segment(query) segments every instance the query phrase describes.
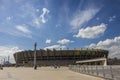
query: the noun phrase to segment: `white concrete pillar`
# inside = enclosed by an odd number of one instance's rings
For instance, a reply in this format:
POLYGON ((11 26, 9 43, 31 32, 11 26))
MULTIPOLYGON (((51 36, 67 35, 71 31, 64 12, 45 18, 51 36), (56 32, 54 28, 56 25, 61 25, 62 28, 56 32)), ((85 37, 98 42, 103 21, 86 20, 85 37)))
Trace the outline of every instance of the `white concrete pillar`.
POLYGON ((107 66, 107 59, 105 59, 103 63, 103 66, 107 66))

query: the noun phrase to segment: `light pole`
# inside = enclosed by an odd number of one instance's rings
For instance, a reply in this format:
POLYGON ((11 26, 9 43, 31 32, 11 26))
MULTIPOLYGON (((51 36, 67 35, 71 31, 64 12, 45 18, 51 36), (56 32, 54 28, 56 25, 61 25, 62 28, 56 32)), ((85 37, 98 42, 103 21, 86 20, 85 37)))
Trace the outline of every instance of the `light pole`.
POLYGON ((10 58, 10 57, 9 55, 8 58, 8 68, 10 64, 9 60, 10 58))
POLYGON ((16 58, 16 66, 15 67, 19 66, 18 65, 18 59, 17 61, 18 57, 17 54, 18 54, 17 52, 15 56, 16 58))
POLYGON ((36 70, 37 69, 36 60, 36 49, 37 43, 35 41, 34 48, 34 69, 36 70))
POLYGON ((3 70, 2 61, 3 57, 1 56, 0 55, 1 59, 1 62, 0 69, 3 70))

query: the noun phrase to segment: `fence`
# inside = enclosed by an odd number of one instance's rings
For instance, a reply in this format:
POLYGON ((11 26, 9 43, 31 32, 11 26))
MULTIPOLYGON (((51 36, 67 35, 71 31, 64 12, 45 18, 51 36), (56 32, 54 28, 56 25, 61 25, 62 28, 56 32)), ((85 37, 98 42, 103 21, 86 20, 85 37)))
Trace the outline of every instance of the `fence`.
POLYGON ((106 79, 113 80, 120 80, 120 66, 103 66, 93 65, 95 66, 91 65, 93 66, 84 65, 80 66, 82 65, 69 65, 69 69, 73 71, 86 74, 96 76, 102 77, 106 79))

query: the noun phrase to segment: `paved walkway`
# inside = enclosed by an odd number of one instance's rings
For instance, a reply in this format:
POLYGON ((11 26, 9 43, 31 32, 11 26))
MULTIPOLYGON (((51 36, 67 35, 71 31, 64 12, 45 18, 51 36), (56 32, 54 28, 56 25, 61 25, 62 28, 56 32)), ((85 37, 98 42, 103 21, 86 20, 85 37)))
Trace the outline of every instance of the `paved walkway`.
POLYGON ((49 67, 43 67, 39 68, 36 70, 35 70, 32 68, 23 68, 25 67, 21 68, 12 68, 8 67, 10 68, 5 68, 2 70, 0 70, 0 80, 104 80, 101 78, 99 78, 83 74, 82 74, 68 70, 68 68, 64 67, 63 67, 56 69, 49 67))

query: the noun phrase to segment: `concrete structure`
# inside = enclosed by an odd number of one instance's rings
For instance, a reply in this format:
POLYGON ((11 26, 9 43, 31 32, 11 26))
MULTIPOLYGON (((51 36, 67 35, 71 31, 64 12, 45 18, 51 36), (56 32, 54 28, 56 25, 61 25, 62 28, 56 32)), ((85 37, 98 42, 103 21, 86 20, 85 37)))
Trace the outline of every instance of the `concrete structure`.
MULTIPOLYGON (((90 65, 95 65, 93 64, 100 65, 106 65, 105 62, 108 56, 108 52, 107 50, 95 49, 85 49, 75 50, 77 49, 71 50, 58 50, 52 49, 54 50, 48 50, 50 49, 45 50, 39 49, 41 50, 36 50, 36 58, 37 62, 36 64, 40 66, 48 66, 56 64, 57 65, 63 65, 67 66, 67 65, 79 63, 80 64, 89 64, 85 62, 89 62, 90 65), (104 61, 105 63, 102 62, 104 61), (104 60, 101 60, 102 59, 104 60)), ((34 51, 32 50, 28 50, 24 51, 18 52, 14 54, 15 59, 18 65, 33 66, 34 64, 33 65, 34 61, 34 51), (17 58, 16 56, 17 54, 17 58)))
POLYGON ((107 58, 103 58, 105 57, 101 58, 91 59, 79 61, 76 61, 77 64, 91 64, 92 63, 97 64, 98 62, 102 64, 101 65, 107 66, 107 58))
POLYGON ((67 67, 63 67, 56 69, 49 67, 40 67, 40 68, 38 67, 37 71, 36 71, 31 68, 17 67, 19 68, 10 67, 8 68, 4 68, 4 70, 1 70, 0 73, 0 80, 104 80, 104 79, 96 77, 83 74, 74 72, 69 70, 68 69, 67 67))

